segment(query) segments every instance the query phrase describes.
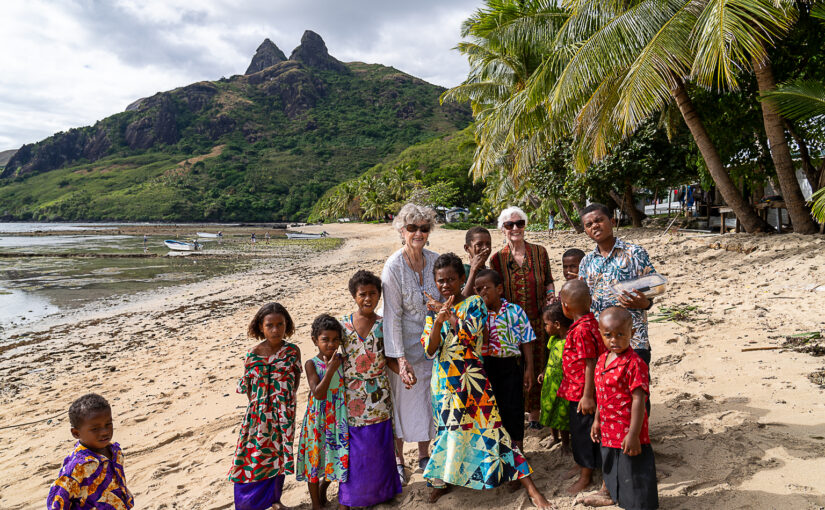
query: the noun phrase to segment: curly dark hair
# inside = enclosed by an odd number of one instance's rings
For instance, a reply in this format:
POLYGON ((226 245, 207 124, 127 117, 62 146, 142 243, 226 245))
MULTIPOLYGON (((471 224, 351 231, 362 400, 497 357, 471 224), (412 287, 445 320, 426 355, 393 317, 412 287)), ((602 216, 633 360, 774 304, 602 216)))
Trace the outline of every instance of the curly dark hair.
POLYGON ((593 203, 588 205, 581 211, 580 216, 582 218, 589 213, 597 211, 601 212, 608 218, 612 218, 612 212, 606 205, 599 203, 593 203))
POLYGON ((562 259, 570 257, 576 257, 580 261, 586 256, 585 252, 580 249, 576 248, 571 248, 563 252, 562 259))
POLYGON ((569 328, 572 324, 572 320, 566 317, 563 312, 561 302, 557 301, 545 307, 542 311, 542 318, 554 322, 559 322, 562 327, 569 328))
POLYGON ((75 400, 69 407, 68 413, 70 424, 72 428, 80 428, 85 420, 92 415, 104 411, 111 411, 110 405, 106 399, 100 395, 93 393, 89 393, 75 400))
POLYGON ((473 239, 477 235, 482 235, 486 234, 486 235, 490 236, 489 230, 481 226, 474 226, 467 230, 465 237, 465 245, 470 245, 473 239))
POLYGON ((376 287, 380 296, 382 289, 382 284, 381 279, 370 271, 363 270, 359 270, 350 278, 348 285, 349 291, 354 298, 359 286, 367 286, 372 285, 376 287))
POLYGON ((464 266, 461 258, 454 253, 449 252, 441 255, 435 261, 433 269, 433 274, 435 274, 437 270, 449 267, 453 268, 459 276, 466 276, 464 266))
POLYGON ((262 328, 263 321, 266 316, 272 314, 277 314, 284 317, 286 324, 285 338, 293 335, 295 330, 294 322, 290 315, 284 306, 279 303, 271 302, 261 307, 256 313, 249 325, 247 332, 250 337, 261 339, 265 338, 262 328))
POLYGON ((487 268, 482 270, 477 273, 476 277, 476 281, 481 278, 489 278, 494 285, 503 285, 503 280, 500 274, 496 271, 492 269, 487 268))
POLYGON ((311 336, 314 342, 315 341, 323 331, 329 330, 338 332, 339 336, 342 340, 344 333, 343 328, 340 322, 329 314, 321 314, 314 319, 311 328, 311 336))

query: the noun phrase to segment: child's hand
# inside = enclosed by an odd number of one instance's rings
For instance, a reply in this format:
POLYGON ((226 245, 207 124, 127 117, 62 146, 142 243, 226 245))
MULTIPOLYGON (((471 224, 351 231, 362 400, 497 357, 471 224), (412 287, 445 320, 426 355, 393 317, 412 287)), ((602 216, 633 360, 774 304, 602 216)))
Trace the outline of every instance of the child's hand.
POLYGON ((332 357, 328 362, 328 370, 335 370, 342 365, 343 361, 343 357, 341 353, 335 353, 332 357))
POLYGON ((537 380, 539 384, 543 384, 544 377, 544 373, 542 373, 538 375, 537 380))
POLYGON ((449 321, 454 327, 454 317, 456 321, 457 318, 451 308, 453 303, 455 299, 455 296, 450 296, 446 303, 443 304, 439 310, 436 316, 436 322, 442 325, 445 321, 449 321))
POLYGON ((600 442, 601 435, 600 434, 600 420, 594 420, 594 421, 591 427, 590 434, 591 440, 596 443, 600 442))
POLYGON ((577 407, 577 411, 583 415, 594 414, 596 409, 596 403, 594 398, 587 396, 583 396, 579 403, 577 407))
POLYGON ((442 303, 424 291, 422 291, 424 295, 428 300, 426 304, 427 310, 436 313, 442 308, 442 303))
POLYGON ((470 258, 470 264, 471 270, 480 268, 484 266, 491 252, 491 248, 486 248, 481 251, 475 255, 470 258))
POLYGON ((638 434, 632 437, 629 433, 628 435, 626 435, 621 444, 623 453, 627 454, 629 456, 635 456, 641 454, 641 445, 640 440, 638 434))

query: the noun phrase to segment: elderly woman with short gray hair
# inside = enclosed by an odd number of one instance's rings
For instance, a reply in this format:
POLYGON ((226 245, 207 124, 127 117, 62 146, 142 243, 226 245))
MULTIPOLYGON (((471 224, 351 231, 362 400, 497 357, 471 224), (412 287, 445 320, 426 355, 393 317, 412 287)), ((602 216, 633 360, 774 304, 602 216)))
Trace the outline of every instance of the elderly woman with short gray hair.
POLYGON ((405 441, 418 443, 419 468, 423 469, 429 459, 429 442, 434 436, 434 426, 430 398, 430 385, 433 363, 426 358, 420 339, 424 326, 430 298, 438 295, 433 273, 433 266, 438 254, 425 248, 431 231, 435 225, 435 213, 433 209, 410 203, 403 206, 393 222, 393 226, 400 234, 402 247, 387 259, 382 272, 384 335, 385 355, 398 361, 399 374, 389 373, 390 382, 393 399, 394 429, 396 440, 396 458, 399 474, 403 484, 404 476, 403 445, 405 441))
MULTIPOLYGON (((501 275, 504 285, 504 296, 508 302, 517 304, 524 310, 537 337, 533 345, 533 368, 537 371, 542 370, 546 362, 545 333, 541 318, 542 309, 548 304, 556 300, 554 281, 552 276, 548 253, 543 246, 526 242, 525 233, 527 222, 527 215, 521 208, 513 206, 507 208, 500 213, 497 224, 508 244, 490 257, 490 267, 501 275)), ((532 383, 525 393, 524 403, 525 409, 529 414, 528 427, 537 429, 542 427, 539 422, 541 407, 540 399, 541 387, 536 381, 537 373, 531 373, 532 383)))

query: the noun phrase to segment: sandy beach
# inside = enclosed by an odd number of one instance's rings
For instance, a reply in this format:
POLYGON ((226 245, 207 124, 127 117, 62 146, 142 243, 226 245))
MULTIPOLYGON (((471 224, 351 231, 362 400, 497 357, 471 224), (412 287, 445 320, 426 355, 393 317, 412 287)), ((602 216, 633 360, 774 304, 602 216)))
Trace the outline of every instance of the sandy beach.
MULTIPOLYGON (((314 354, 308 328, 313 318, 324 311, 338 316, 354 308, 345 283, 358 268, 379 273, 386 258, 401 245, 390 225, 343 224, 306 227, 305 231, 325 231, 346 241, 338 250, 264 263, 250 271, 165 289, 134 299, 72 313, 50 327, 16 336, 0 344, 0 510, 42 508, 50 485, 74 442, 65 412, 74 398, 91 391, 103 394, 113 406, 116 440, 124 448, 127 482, 140 509, 232 509, 232 484, 226 479, 247 398, 234 392, 245 352, 255 343, 244 335, 249 320, 260 305, 271 300, 283 303, 296 321, 295 341, 306 360, 314 354)), ((662 234, 661 230, 621 229, 617 235, 646 247, 657 270, 670 279, 669 291, 652 309, 695 306, 688 320, 652 322, 650 332, 652 348, 650 433, 657 463, 661 508, 825 508, 825 375, 825 341, 803 343, 786 337, 825 329, 825 240, 824 236, 662 234), (741 351, 753 347, 776 347, 780 349, 741 351)), ((561 509, 574 508, 574 499, 564 495, 564 474, 573 463, 557 446, 546 448, 548 429, 527 436, 524 446, 538 486, 561 509)), ((500 488, 489 492, 455 489, 432 508, 529 508, 527 494, 500 488)), ((561 279, 561 252, 570 247, 592 250, 592 243, 584 234, 527 235, 549 249, 554 276, 561 279)), ((422 508, 427 491, 420 471, 410 471, 411 479, 395 502, 378 508, 422 508)), ((431 235, 432 251, 463 253, 464 231, 438 229, 431 235)), ((288 476, 283 503, 309 509, 306 485, 288 476)), ((299 389, 298 414, 303 417, 308 385, 303 380, 299 389)), ((405 454, 410 468, 416 463, 412 445, 405 454)), ((504 245, 501 235, 494 232, 494 248, 504 245)))

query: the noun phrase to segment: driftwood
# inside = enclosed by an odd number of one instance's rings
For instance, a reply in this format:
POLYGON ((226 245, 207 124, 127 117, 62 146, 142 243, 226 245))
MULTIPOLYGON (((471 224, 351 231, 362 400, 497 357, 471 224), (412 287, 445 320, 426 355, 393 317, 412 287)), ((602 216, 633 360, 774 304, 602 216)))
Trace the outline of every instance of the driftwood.
POLYGON ((763 346, 759 347, 750 347, 741 349, 741 352, 759 351, 772 350, 778 350, 783 348, 785 347, 779 346, 763 346))

